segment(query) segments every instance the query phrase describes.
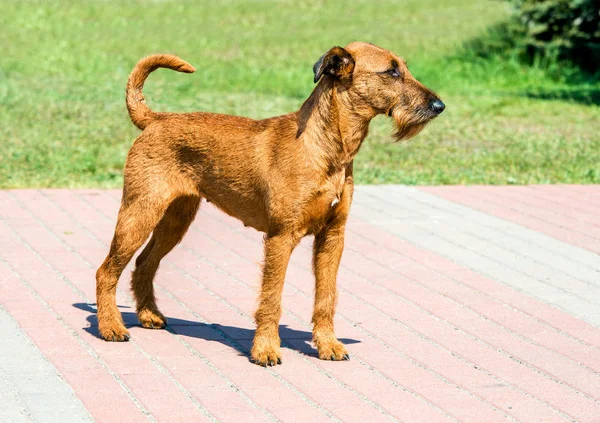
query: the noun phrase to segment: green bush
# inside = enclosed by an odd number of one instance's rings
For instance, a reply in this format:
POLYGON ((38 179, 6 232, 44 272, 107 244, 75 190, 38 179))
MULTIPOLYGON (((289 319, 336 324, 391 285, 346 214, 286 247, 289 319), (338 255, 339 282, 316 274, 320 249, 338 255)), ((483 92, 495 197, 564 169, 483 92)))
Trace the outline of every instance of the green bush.
POLYGON ((600 0, 508 0, 512 11, 511 19, 490 29, 485 36, 471 41, 466 44, 462 54, 488 59, 494 56, 509 57, 528 64, 532 64, 550 70, 552 74, 563 78, 568 74, 572 76, 575 69, 583 69, 588 75, 587 80, 600 78, 600 0), (576 65, 564 67, 566 63, 576 65))
POLYGON ((523 35, 518 43, 527 57, 532 58, 538 56, 548 59, 568 60, 595 74, 600 69, 600 2, 596 0, 510 0, 515 8, 515 31, 523 35))

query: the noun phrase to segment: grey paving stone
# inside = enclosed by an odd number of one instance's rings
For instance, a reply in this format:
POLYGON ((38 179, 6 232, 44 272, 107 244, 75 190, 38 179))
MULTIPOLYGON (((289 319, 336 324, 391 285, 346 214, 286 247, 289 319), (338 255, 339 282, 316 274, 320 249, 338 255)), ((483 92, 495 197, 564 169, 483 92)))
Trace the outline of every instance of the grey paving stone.
MULTIPOLYGON (((460 224, 462 228, 469 228, 474 231, 487 230, 493 238, 494 242, 535 259, 538 258, 547 262, 548 252, 554 253, 548 265, 567 274, 600 287, 600 257, 596 254, 585 249, 574 246, 565 249, 565 243, 549 236, 510 222, 443 199, 434 195, 412 188, 400 186, 390 186, 391 192, 401 192, 405 199, 409 199, 417 206, 425 204, 432 208, 442 210, 453 215, 465 217, 459 220, 454 219, 454 223, 460 224)), ((392 200, 395 196, 389 196, 392 200)))
POLYGON ((16 388, 11 384, 6 375, 0 372, 0 422, 22 423, 23 422, 32 422, 33 419, 16 388))
POLYGON ((600 256, 512 223, 448 201, 410 187, 398 186, 359 186, 356 190, 352 213, 414 244, 437 253, 484 275, 556 306, 595 325, 600 325, 600 291, 598 273, 600 266, 600 256))
POLYGON ((0 367, 0 422, 42 422, 55 423, 72 422, 89 422, 93 420, 71 388, 60 376, 54 367, 43 355, 25 334, 4 308, 0 306, 0 367))

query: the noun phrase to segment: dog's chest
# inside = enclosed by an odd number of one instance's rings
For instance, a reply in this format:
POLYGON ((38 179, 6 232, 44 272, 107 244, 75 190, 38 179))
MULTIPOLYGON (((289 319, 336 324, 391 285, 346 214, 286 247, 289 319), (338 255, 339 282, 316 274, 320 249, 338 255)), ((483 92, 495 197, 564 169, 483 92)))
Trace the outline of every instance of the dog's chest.
POLYGON ((336 173, 329 178, 324 185, 323 188, 322 194, 326 203, 330 200, 329 207, 333 207, 339 203, 344 188, 345 180, 345 169, 340 170, 342 171, 336 173))
POLYGON ((345 171, 343 170, 328 177, 315 191, 309 204, 308 211, 308 217, 311 224, 319 224, 331 214, 339 203, 344 189, 345 181, 345 171))

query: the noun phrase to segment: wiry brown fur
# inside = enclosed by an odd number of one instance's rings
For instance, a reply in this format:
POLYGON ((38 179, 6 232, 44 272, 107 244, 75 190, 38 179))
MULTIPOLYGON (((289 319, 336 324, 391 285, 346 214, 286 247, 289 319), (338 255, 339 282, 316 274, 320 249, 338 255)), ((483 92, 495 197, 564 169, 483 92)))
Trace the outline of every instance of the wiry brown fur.
POLYGON ((341 360, 348 358, 346 349, 335 337, 333 320, 337 296, 336 277, 344 243, 344 230, 352 199, 353 187, 353 161, 367 132, 370 119, 385 112, 394 118, 398 129, 397 138, 404 139, 414 135, 437 114, 431 111, 431 102, 440 99, 410 75, 403 60, 388 51, 366 43, 353 43, 344 48, 334 47, 315 64, 315 81, 321 80, 298 112, 258 121, 242 117, 199 112, 184 114, 152 112, 146 105, 142 93, 143 83, 150 72, 160 67, 193 73, 194 67, 173 55, 155 55, 141 60, 134 69, 127 84, 127 105, 133 124, 144 130, 135 141, 128 155, 124 173, 123 198, 109 254, 97 272, 98 329, 105 340, 126 341, 129 336, 116 305, 115 292, 118 279, 124 268, 152 232, 152 238, 137 259, 132 284, 139 320, 145 328, 163 328, 167 321, 156 306, 153 288, 153 279, 162 258, 181 240, 195 216, 202 198, 210 201, 226 213, 265 233, 265 255, 260 302, 255 315, 257 328, 250 357, 261 365, 281 363, 280 342, 278 332, 283 284, 290 254, 303 236, 315 235, 313 266, 316 279, 313 338, 321 359, 341 360), (397 66, 398 76, 387 73, 393 64, 397 66))

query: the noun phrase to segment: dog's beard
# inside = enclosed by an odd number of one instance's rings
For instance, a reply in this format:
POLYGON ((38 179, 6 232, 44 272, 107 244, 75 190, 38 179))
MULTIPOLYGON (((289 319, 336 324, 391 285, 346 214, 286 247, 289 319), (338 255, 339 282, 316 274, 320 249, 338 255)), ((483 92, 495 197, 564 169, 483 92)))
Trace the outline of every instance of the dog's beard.
POLYGON ((395 124, 396 131, 394 132, 393 136, 396 142, 409 139, 417 135, 426 125, 432 118, 418 109, 415 109, 411 111, 407 111, 402 107, 396 107, 391 110, 389 114, 392 118, 395 124))

